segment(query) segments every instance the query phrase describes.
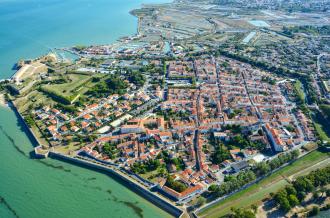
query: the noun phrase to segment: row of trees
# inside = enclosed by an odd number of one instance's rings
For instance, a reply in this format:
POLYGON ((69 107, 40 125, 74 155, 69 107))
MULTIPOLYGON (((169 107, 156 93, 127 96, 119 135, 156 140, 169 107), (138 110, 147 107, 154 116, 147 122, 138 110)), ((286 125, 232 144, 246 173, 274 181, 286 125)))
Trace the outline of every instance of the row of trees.
POLYGON ((299 150, 294 150, 290 152, 285 154, 281 154, 277 157, 268 162, 261 162, 256 164, 253 168, 257 176, 261 176, 266 174, 278 168, 284 164, 296 159, 299 157, 299 150))
POLYGON ((231 213, 221 217, 224 218, 254 218, 256 217, 254 211, 250 210, 251 209, 235 208, 231 208, 231 213))
POLYGON ((306 33, 315 35, 319 34, 322 35, 326 35, 330 34, 330 25, 320 26, 311 26, 307 25, 305 26, 297 26, 287 27, 283 27, 283 33, 289 36, 293 36, 294 33, 306 33))
POLYGON ((215 185, 214 184, 209 187, 209 191, 215 193, 216 196, 219 197, 223 196, 232 192, 255 180, 257 178, 256 177, 255 173, 251 170, 246 170, 248 171, 244 171, 240 172, 237 176, 230 176, 226 178, 226 181, 219 186, 215 185))
POLYGON ((24 117, 25 122, 28 126, 29 127, 31 128, 34 124, 35 126, 35 123, 32 115, 30 114, 29 114, 24 117))
POLYGON ((57 103, 59 104, 56 104, 56 108, 58 108, 64 111, 64 112, 73 113, 77 112, 78 111, 77 107, 76 107, 72 105, 65 105, 61 103, 57 103))
POLYGON ((242 171, 236 176, 229 176, 225 178, 225 182, 218 186, 219 185, 214 185, 214 184, 209 187, 209 191, 214 193, 217 197, 220 197, 239 189, 245 185, 253 181, 258 177, 264 176, 265 175, 273 170, 277 169, 278 168, 282 165, 291 161, 299 157, 299 151, 295 150, 289 153, 280 155, 276 158, 275 158, 268 163, 264 162, 252 166, 250 170, 242 171))
MULTIPOLYGON (((273 197, 273 198, 283 211, 288 211, 296 205, 300 205, 305 198, 307 194, 312 192, 319 188, 330 184, 330 165, 328 167, 314 171, 309 174, 305 176, 302 176, 296 179, 292 184, 287 186, 283 189, 277 192, 273 197)), ((330 196, 330 189, 322 191, 328 196, 330 196)))

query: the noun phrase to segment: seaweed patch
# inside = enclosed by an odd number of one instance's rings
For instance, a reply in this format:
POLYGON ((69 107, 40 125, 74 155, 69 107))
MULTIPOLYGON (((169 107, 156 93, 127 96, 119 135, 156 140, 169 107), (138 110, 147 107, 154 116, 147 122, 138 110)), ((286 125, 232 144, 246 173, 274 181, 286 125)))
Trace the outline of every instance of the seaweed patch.
POLYGON ((94 177, 90 177, 92 178, 87 178, 88 181, 92 181, 97 179, 94 177))
POLYGON ((143 209, 137 206, 138 202, 133 203, 131 202, 123 201, 119 201, 119 202, 124 204, 129 207, 133 209, 133 210, 139 217, 143 218, 143 209))
POLYGON ((9 204, 4 198, 0 196, 0 204, 4 204, 8 210, 12 212, 12 213, 15 217, 19 218, 18 214, 17 213, 9 204))
POLYGON ((48 167, 55 168, 53 169, 57 169, 67 172, 71 172, 71 170, 69 169, 67 169, 60 165, 54 165, 50 163, 44 162, 46 161, 38 160, 38 162, 43 164, 48 167))
POLYGON ((7 138, 12 144, 13 146, 18 152, 26 157, 28 157, 26 153, 20 148, 19 147, 15 142, 15 140, 5 131, 1 125, 0 124, 0 129, 1 131, 7 138))

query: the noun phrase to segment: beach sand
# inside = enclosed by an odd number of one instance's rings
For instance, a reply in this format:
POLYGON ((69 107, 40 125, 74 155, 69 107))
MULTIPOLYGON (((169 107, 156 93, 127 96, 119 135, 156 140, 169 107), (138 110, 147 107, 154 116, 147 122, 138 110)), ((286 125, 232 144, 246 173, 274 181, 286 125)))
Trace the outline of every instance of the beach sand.
POLYGON ((4 94, 0 94, 0 106, 7 106, 5 98, 5 95, 4 94))

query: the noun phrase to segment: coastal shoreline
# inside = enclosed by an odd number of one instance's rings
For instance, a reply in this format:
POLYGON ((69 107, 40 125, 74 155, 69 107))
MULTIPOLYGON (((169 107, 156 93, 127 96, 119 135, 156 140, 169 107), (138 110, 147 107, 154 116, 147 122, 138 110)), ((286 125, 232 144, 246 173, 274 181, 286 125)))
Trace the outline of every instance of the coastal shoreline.
POLYGON ((19 112, 14 102, 10 101, 8 103, 8 107, 13 111, 18 119, 18 120, 22 125, 23 129, 25 133, 29 139, 34 148, 40 145, 41 145, 38 139, 35 135, 31 128, 29 128, 29 127, 25 121, 24 118, 19 112))
MULTIPOLYGON (((163 197, 142 186, 125 174, 116 170, 85 160, 50 151, 49 153, 49 157, 58 161, 64 162, 97 172, 105 174, 109 176, 113 179, 132 191, 145 199, 154 205, 163 210, 172 216, 177 217, 182 217, 183 211, 163 197)), ((0 106, 7 107, 13 111, 22 127, 25 133, 31 142, 34 148, 35 148, 41 145, 38 139, 35 135, 32 129, 28 126, 23 117, 16 106, 14 102, 11 101, 7 102, 4 94, 0 94, 0 106)), ((71 50, 64 47, 65 48, 56 48, 59 50, 65 51, 75 55, 81 56, 71 50)), ((130 36, 135 36, 139 35, 139 26, 140 21, 138 18, 137 25, 137 31, 130 36)), ((31 159, 39 157, 33 152, 31 152, 31 159)), ((17 72, 15 72, 7 79, 12 79, 17 72)), ((117 40, 110 44, 115 44, 118 40, 117 40)), ((129 12, 131 16, 137 17, 129 12)))
MULTIPOLYGON (((118 170, 115 170, 97 163, 77 158, 54 152, 50 150, 48 157, 53 159, 71 164, 101 173, 108 175, 113 179, 128 188, 135 193, 147 200, 154 205, 168 213, 172 216, 176 217, 180 217, 184 214, 182 210, 160 196, 139 184, 127 175, 123 173, 118 172, 118 170)), ((24 119, 13 102, 8 102, 9 107, 15 114, 19 121, 23 126, 26 134, 35 148, 40 145, 37 138, 34 134, 32 130, 29 128, 24 119)), ((39 156, 32 152, 35 158, 39 156)))
POLYGON ((8 107, 8 105, 6 101, 5 96, 4 94, 0 94, 0 106, 4 107, 8 107))
POLYGON ((114 179, 121 184, 128 188, 135 193, 147 200, 154 205, 165 211, 171 215, 175 217, 182 217, 183 211, 171 203, 165 200, 164 197, 161 197, 139 184, 135 180, 129 179, 127 175, 109 167, 96 163, 82 159, 76 158, 61 154, 56 152, 50 151, 49 153, 49 157, 56 160, 62 161, 81 167, 88 169, 108 175, 113 179, 114 179))

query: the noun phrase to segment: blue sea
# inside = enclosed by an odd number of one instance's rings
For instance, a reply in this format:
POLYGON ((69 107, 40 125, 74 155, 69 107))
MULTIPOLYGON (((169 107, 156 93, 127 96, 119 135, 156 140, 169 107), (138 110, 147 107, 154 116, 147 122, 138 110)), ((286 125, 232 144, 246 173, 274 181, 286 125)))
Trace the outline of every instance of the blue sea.
POLYGON ((11 76, 14 72, 12 68, 19 59, 23 59, 34 58, 46 53, 53 48, 63 47, 77 45, 104 44, 113 42, 120 37, 135 34, 137 26, 137 19, 129 14, 130 10, 140 7, 142 3, 150 3, 171 2, 168 0, 0 0, 0 79, 7 78, 11 76))
MULTIPOLYGON (((52 159, 40 160, 30 159, 30 153, 33 149, 33 145, 25 133, 25 129, 12 111, 8 108, 0 106, 0 218, 48 218, 123 217, 127 218, 134 217, 171 217, 166 212, 155 206, 109 176, 90 170, 52 159)), ((130 10, 138 7, 143 3, 155 3, 160 1, 154 0, 35 0, 0 0, 0 79, 9 78, 13 73, 12 66, 20 59, 26 59, 33 58, 46 53, 53 48, 77 45, 104 44, 114 42, 118 37, 135 34, 138 20, 129 14, 130 10)))

